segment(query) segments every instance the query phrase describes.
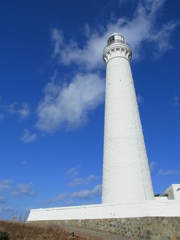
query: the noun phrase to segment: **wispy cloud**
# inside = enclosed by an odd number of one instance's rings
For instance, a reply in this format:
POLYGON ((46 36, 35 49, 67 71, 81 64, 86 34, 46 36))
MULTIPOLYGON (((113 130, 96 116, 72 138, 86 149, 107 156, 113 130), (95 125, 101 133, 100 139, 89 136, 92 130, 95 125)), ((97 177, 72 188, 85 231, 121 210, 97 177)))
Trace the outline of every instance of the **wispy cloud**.
POLYGON ((39 104, 37 109, 38 119, 37 128, 43 130, 47 132, 52 132, 59 128, 64 124, 65 124, 68 129, 76 128, 83 124, 87 123, 88 117, 88 112, 93 110, 100 104, 104 101, 104 82, 98 75, 90 73, 84 74, 78 73, 72 80, 70 84, 61 85, 53 80, 46 85, 44 89, 44 98, 39 104))
POLYGON ((31 134, 30 133, 26 128, 24 131, 23 137, 22 135, 21 140, 26 143, 33 142, 37 137, 37 135, 35 133, 31 134))
POLYGON ((128 1, 124 0, 119 0, 119 6, 120 6, 126 3, 128 1))
POLYGON ((35 195, 35 191, 33 189, 33 185, 31 181, 30 183, 26 184, 20 184, 12 191, 12 195, 15 196, 33 196, 35 195))
POLYGON ((96 176, 92 174, 87 178, 77 178, 72 181, 69 183, 68 182, 68 186, 73 187, 83 184, 86 185, 94 181, 94 180, 98 180, 99 178, 99 176, 96 176))
POLYGON ((102 192, 102 186, 103 185, 99 184, 97 185, 91 190, 83 190, 76 192, 75 192, 70 196, 73 198, 84 199, 88 199, 93 196, 101 196, 102 192))
POLYGON ((11 184, 12 184, 13 180, 6 179, 0 182, 0 191, 1 191, 5 189, 9 189, 11 184))
MULTIPOLYGON (((88 70, 98 69, 105 66, 102 60, 102 50, 106 42, 108 37, 114 32, 118 32, 124 35, 130 44, 133 52, 133 59, 137 59, 142 58, 141 50, 143 43, 152 43, 152 47, 155 47, 152 51, 155 58, 160 56, 172 48, 172 45, 170 39, 172 33, 179 23, 180 22, 174 22, 173 20, 157 28, 156 22, 159 16, 159 12, 163 6, 164 0, 147 0, 139 2, 132 18, 119 18, 111 22, 106 26, 101 26, 101 29, 106 29, 103 31, 98 29, 91 31, 89 26, 88 29, 89 37, 85 45, 80 48, 77 42, 75 42, 72 38, 68 44, 65 40, 64 42, 64 37, 62 31, 56 28, 52 29, 52 39, 54 46, 54 51, 52 57, 57 59, 60 64, 68 65, 74 63, 88 70)), ((86 26, 85 34, 87 37, 87 24, 86 26)), ((120 1, 122 3, 124 2, 120 1)))
POLYGON ((98 180, 99 178, 99 176, 94 176, 96 175, 92 174, 87 178, 85 180, 85 184, 89 184, 91 182, 95 180, 98 180))
POLYGON ((92 190, 86 189, 85 189, 71 193, 69 192, 61 193, 58 197, 49 199, 48 198, 47 203, 56 202, 66 202, 66 206, 68 202, 71 206, 74 202, 73 199, 81 199, 79 200, 85 199, 89 199, 93 197, 94 196, 101 196, 102 194, 102 186, 101 184, 97 184, 92 190))
POLYGON ((180 101, 179 97, 175 96, 173 99, 173 105, 179 108, 180 106, 180 101))
POLYGON ((132 5, 133 4, 134 5, 138 3, 138 1, 136 0, 127 0, 129 1, 125 0, 119 0, 119 7, 124 7, 122 6, 129 4, 127 5, 132 5))
POLYGON ((75 178, 72 182, 68 183, 68 186, 73 187, 80 185, 83 183, 83 178, 75 178))
POLYGON ((69 195, 69 193, 65 192, 66 193, 61 193, 58 197, 49 199, 46 201, 47 203, 54 202, 63 202, 69 195))
POLYGON ((78 167, 74 167, 72 168, 67 171, 67 175, 68 175, 72 178, 73 178, 78 175, 78 169, 82 166, 80 165, 76 166, 78 167))
POLYGON ((27 163, 27 161, 22 161, 22 165, 26 165, 27 163))
POLYGON ((4 207, 0 207, 0 213, 7 212, 13 213, 15 210, 16 209, 10 206, 6 206, 4 207))
POLYGON ((4 196, 0 195, 0 204, 5 202, 6 200, 6 198, 4 196))
POLYGON ((0 121, 2 121, 4 117, 4 114, 0 114, 0 121))
POLYGON ((137 96, 137 101, 140 106, 143 102, 143 98, 139 93, 137 96))
POLYGON ((29 213, 32 208, 33 207, 25 207, 27 208, 23 209, 23 212, 27 214, 29 213))
POLYGON ((82 191, 75 192, 70 196, 73 198, 84 199, 88 199, 90 196, 91 191, 89 190, 80 190, 82 191))
POLYGON ((153 171, 155 167, 155 165, 156 165, 158 164, 154 161, 152 161, 149 165, 150 171, 153 171))
POLYGON ((19 107, 17 103, 15 103, 8 105, 4 106, 5 110, 9 113, 12 114, 16 114, 18 115, 23 119, 27 118, 30 114, 30 108, 28 104, 26 103, 22 103, 19 107))
POLYGON ((91 195, 101 196, 102 194, 102 186, 103 185, 99 184, 95 186, 91 192, 91 195))
POLYGON ((174 175, 179 175, 179 171, 175 170, 159 170, 157 176, 161 176, 174 175))
POLYGON ((75 201, 71 200, 69 201, 64 205, 69 206, 71 206, 75 203, 73 202, 75 201))
MULTIPOLYGON (((77 42, 72 39, 68 42, 64 40, 65 38, 63 33, 60 29, 54 28, 52 30, 52 40, 54 48, 52 58, 60 64, 65 65, 76 64, 79 68, 79 73, 73 76, 69 84, 60 84, 58 79, 56 79, 56 74, 52 78, 50 82, 44 87, 44 98, 39 104, 37 110, 38 119, 37 128, 47 132, 52 132, 62 127, 66 126, 67 129, 73 129, 81 126, 88 121, 88 113, 98 107, 104 100, 104 81, 100 77, 98 71, 103 68, 106 68, 102 60, 102 52, 108 38, 113 32, 119 32, 123 34, 130 44, 133 52, 133 59, 138 59, 142 58, 142 49, 143 43, 151 43, 152 51, 155 57, 160 56, 170 49, 172 48, 170 38, 172 33, 179 23, 172 21, 158 27, 157 29, 156 22, 159 12, 163 6, 165 0, 143 0, 138 2, 134 15, 130 18, 123 17, 110 19, 106 26, 100 26, 96 29, 92 29, 87 23, 84 29, 84 37, 86 40, 85 44, 80 47, 77 42)), ((139 95, 138 99, 139 103, 142 103, 142 97, 139 95)), ((121 0, 118 4, 126 3, 121 0)))

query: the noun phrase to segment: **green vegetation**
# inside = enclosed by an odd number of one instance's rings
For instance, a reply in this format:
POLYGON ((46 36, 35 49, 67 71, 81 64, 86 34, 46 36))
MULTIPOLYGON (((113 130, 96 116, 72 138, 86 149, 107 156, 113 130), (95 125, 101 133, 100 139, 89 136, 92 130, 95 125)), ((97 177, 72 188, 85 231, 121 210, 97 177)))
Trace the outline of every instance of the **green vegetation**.
POLYGON ((0 240, 9 240, 9 236, 6 232, 0 231, 0 240))

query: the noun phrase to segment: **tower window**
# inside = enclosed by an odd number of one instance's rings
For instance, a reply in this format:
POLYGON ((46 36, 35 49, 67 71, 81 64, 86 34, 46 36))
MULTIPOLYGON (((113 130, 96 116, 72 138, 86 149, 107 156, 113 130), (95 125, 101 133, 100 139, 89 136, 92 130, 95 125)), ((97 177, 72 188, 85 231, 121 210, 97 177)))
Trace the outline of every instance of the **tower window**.
POLYGON ((108 41, 110 44, 113 40, 114 42, 114 36, 115 35, 111 36, 108 40, 108 41))

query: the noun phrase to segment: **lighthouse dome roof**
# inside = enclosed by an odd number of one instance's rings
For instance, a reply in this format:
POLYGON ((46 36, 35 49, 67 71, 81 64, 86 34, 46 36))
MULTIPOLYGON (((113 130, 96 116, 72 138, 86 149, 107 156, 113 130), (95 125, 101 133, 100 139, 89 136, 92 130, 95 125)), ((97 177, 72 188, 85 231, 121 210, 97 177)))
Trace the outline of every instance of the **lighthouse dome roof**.
POLYGON ((108 37, 107 45, 109 45, 115 42, 120 42, 125 43, 125 39, 124 36, 118 33, 112 33, 114 34, 110 35, 109 39, 108 37))

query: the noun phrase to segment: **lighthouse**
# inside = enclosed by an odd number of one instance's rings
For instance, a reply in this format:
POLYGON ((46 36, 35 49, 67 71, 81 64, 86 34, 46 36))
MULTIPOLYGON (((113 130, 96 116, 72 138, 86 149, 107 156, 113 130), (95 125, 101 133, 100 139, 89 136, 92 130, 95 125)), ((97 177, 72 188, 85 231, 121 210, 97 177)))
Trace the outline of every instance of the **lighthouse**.
POLYGON ((151 231, 154 218, 161 237, 164 230, 164 224, 168 224, 169 228, 167 229, 169 236, 175 236, 174 233, 174 224, 178 225, 178 218, 180 215, 180 193, 179 195, 180 184, 173 184, 169 187, 158 197, 154 198, 153 190, 144 140, 137 102, 130 65, 130 61, 132 57, 132 52, 130 47, 126 42, 124 37, 117 33, 115 33, 108 38, 107 45, 104 49, 103 54, 103 58, 106 64, 105 122, 104 129, 104 145, 103 170, 102 204, 49 208, 31 209, 28 219, 29 222, 34 221, 58 221, 58 225, 76 226, 88 228, 93 223, 101 222, 101 224, 95 224, 98 230, 102 230, 119 234, 123 236, 135 236, 139 237, 140 230, 146 239, 146 232, 151 231), (173 226, 169 222, 168 218, 170 216, 173 226), (159 217, 158 224, 154 217, 159 217), (133 226, 139 226, 139 231, 133 226), (147 231, 141 230, 145 227, 147 231), (142 222, 139 218, 143 218, 142 222), (112 227, 112 220, 114 226, 112 227), (121 231, 122 228, 126 230, 121 231))
POLYGON ((123 36, 117 33, 114 33, 108 38, 107 45, 104 49, 103 54, 103 58, 106 64, 106 80, 105 103, 104 137, 103 171, 102 202, 104 204, 117 204, 131 202, 138 202, 146 200, 153 200, 154 196, 145 145, 136 96, 134 86, 130 63, 132 56, 132 52, 130 47, 123 36))

